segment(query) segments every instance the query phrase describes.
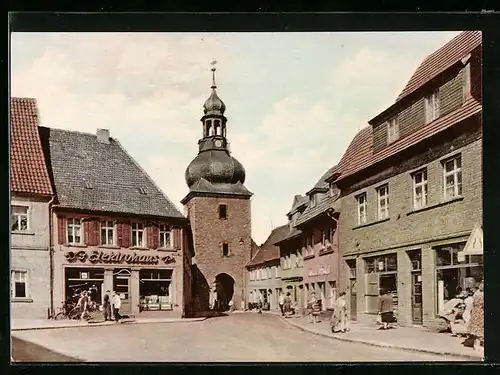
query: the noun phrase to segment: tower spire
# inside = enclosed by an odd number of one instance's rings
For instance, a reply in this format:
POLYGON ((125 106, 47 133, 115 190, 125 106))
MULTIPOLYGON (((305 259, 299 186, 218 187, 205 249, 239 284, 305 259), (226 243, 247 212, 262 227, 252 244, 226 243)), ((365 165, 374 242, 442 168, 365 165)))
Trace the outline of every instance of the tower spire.
POLYGON ((212 80, 213 80, 211 88, 214 89, 216 89, 215 74, 216 69, 215 65, 217 64, 215 57, 211 63, 212 67, 211 69, 212 73, 212 80))

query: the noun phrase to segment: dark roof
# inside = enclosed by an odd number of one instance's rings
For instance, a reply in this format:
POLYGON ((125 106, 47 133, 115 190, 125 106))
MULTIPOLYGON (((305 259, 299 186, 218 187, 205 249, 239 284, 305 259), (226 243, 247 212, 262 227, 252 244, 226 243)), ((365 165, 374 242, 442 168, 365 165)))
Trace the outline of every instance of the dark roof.
POLYGON ((299 229, 295 227, 290 228, 292 229, 288 228, 288 231, 284 237, 279 239, 274 242, 275 245, 278 245, 283 242, 299 237, 302 233, 303 232, 299 229))
POLYGON ((309 193, 315 190, 325 190, 328 188, 328 184, 326 181, 327 178, 332 175, 335 170, 336 170, 337 166, 335 165, 326 171, 320 178, 314 186, 308 193, 309 193))
POLYGON ((284 238, 287 234, 289 230, 289 225, 284 225, 274 229, 266 240, 260 247, 260 249, 255 255, 252 259, 246 266, 249 267, 258 265, 263 264, 270 261, 276 260, 280 258, 280 251, 279 247, 274 245, 278 241, 284 238))
POLYGON ((443 46, 424 59, 412 76, 405 87, 397 98, 398 101, 412 93, 427 82, 438 75, 443 72, 466 56, 477 47, 481 44, 481 37, 482 35, 480 31, 466 31, 461 33, 443 46))
POLYGON ((36 99, 30 98, 21 98, 13 97, 10 101, 10 188, 12 192, 16 192, 50 196, 53 195, 53 192, 40 138, 38 130, 39 122, 36 99))
POLYGON ((295 211, 300 207, 308 204, 308 197, 306 196, 299 195, 295 195, 292 203, 292 207, 291 208, 287 214, 288 215, 292 214, 295 211))
POLYGON ((192 185, 189 189, 189 193, 182 199, 181 203, 185 203, 187 201, 193 196, 198 194, 217 195, 234 195, 238 196, 251 197, 252 193, 239 181, 236 183, 221 183, 213 184, 209 182, 203 178, 201 178, 192 185))
POLYGON ((339 202, 337 197, 331 197, 328 195, 319 202, 314 207, 308 206, 301 216, 298 218, 295 224, 297 227, 317 217, 322 214, 326 213, 328 209, 332 209, 333 208, 336 212, 340 209, 339 205, 334 203, 339 202))
POLYGON ((116 139, 109 138, 109 143, 98 142, 96 135, 85 133, 41 127, 42 136, 47 138, 49 161, 52 171, 59 207, 119 213, 176 218, 183 218, 183 216, 169 199, 116 139), (142 194, 140 189, 144 190, 142 194))

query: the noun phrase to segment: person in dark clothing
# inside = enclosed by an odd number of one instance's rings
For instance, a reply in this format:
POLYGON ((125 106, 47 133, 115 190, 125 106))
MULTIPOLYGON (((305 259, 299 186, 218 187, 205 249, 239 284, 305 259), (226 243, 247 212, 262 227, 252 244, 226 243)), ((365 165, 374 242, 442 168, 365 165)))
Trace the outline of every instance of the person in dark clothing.
POLYGON ((390 329, 390 323, 393 322, 394 317, 393 316, 393 300, 392 296, 389 291, 385 289, 381 289, 380 294, 381 294, 380 298, 379 313, 381 315, 381 319, 383 326, 379 329, 390 329))
POLYGON ((108 290, 106 290, 103 301, 103 312, 105 321, 111 320, 112 319, 111 314, 111 310, 110 291, 108 290))

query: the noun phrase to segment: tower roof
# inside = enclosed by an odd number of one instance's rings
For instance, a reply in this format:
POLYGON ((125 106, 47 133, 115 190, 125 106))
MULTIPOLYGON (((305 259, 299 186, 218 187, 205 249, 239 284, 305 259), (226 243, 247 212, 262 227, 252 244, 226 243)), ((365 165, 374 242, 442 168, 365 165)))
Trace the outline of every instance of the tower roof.
POLYGON ((205 102, 203 107, 205 115, 223 115, 225 111, 226 107, 222 100, 218 96, 216 90, 215 74, 216 68, 215 69, 216 60, 213 60, 211 64, 213 66, 211 70, 212 72, 212 85, 211 87, 212 91, 209 97, 205 102))

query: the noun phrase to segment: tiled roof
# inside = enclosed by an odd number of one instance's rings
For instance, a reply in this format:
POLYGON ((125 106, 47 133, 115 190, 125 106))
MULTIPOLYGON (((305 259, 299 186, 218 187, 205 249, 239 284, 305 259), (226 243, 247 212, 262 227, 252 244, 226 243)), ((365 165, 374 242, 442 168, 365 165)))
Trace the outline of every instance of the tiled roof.
POLYGON ((292 207, 291 208, 287 214, 288 215, 292 214, 292 213, 300 207, 305 205, 307 204, 309 200, 307 196, 297 195, 295 195, 292 203, 292 207))
POLYGON ((10 100, 10 161, 11 192, 16 192, 51 196, 53 193, 38 130, 39 122, 36 99, 30 98, 19 98, 13 97, 10 100))
POLYGON ((477 47, 481 44, 481 31, 466 31, 461 33, 450 41, 423 60, 423 61, 412 76, 403 90, 397 98, 398 101, 415 91, 424 84, 444 71, 466 56, 477 47))
POLYGON ((299 226, 324 213, 329 209, 332 208, 338 211, 340 207, 334 203, 339 202, 337 197, 331 197, 328 195, 315 206, 313 207, 308 206, 304 212, 297 220, 295 226, 299 226))
POLYGON ((458 109, 426 125, 399 141, 394 143, 374 154, 372 147, 372 127, 366 127, 359 132, 349 146, 340 163, 341 167, 341 175, 338 179, 342 179, 359 171, 377 163, 434 135, 473 115, 482 111, 482 105, 476 99, 470 98, 458 109))
POLYGON ((116 139, 109 138, 109 143, 98 142, 96 135, 71 131, 40 127, 42 142, 48 147, 49 161, 52 171, 59 207, 119 213, 176 218, 183 218, 182 214, 147 174, 127 152, 116 139), (140 192, 140 188, 144 189, 145 195, 140 192))
POLYGON ((284 225, 274 229, 266 240, 260 247, 260 249, 255 255, 252 259, 247 265, 247 267, 259 265, 270 261, 280 259, 280 251, 279 247, 274 245, 275 242, 279 241, 286 236, 289 230, 289 225, 284 225))

